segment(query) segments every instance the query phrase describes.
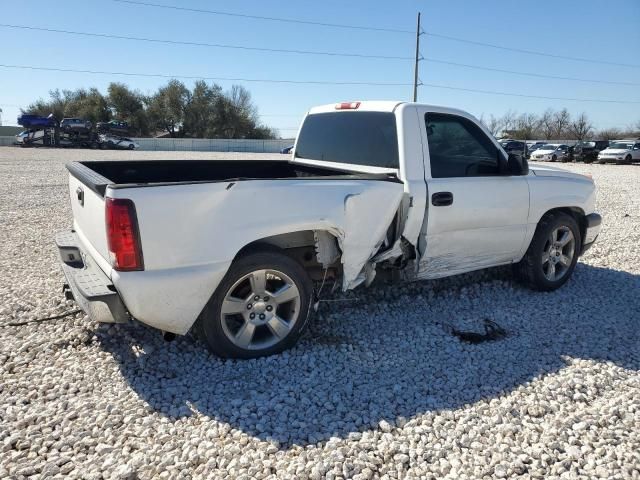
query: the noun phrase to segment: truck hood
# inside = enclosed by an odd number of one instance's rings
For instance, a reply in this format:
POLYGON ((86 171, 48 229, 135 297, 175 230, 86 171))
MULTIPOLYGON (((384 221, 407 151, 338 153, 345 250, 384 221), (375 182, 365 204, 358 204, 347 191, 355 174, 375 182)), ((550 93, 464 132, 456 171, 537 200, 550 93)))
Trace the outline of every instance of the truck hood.
POLYGON ((537 176, 552 177, 560 177, 578 179, 589 179, 589 177, 579 174, 568 171, 557 167, 547 166, 530 166, 530 170, 537 176))

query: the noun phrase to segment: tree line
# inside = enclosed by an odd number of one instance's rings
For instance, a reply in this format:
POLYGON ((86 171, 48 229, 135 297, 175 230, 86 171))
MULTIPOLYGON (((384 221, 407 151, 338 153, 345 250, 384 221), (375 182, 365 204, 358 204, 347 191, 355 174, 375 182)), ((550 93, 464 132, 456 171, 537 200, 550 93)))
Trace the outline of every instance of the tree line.
POLYGON ((566 108, 561 110, 548 109, 540 115, 529 113, 518 113, 514 111, 509 111, 499 118, 493 115, 486 116, 482 115, 480 119, 494 136, 507 136, 516 140, 537 139, 554 140, 567 139, 584 140, 588 139, 609 140, 640 136, 640 120, 634 125, 623 129, 616 128, 597 130, 585 112, 573 117, 566 108))
POLYGON ((69 90, 51 90, 48 99, 39 99, 22 112, 45 116, 52 113, 59 120, 66 117, 79 117, 94 123, 113 120, 128 122, 132 135, 145 136, 165 133, 172 137, 248 139, 271 139, 277 137, 277 131, 261 124, 256 107, 252 101, 250 92, 242 86, 235 85, 226 92, 218 84, 208 84, 204 81, 196 81, 191 91, 181 81, 173 79, 149 96, 122 83, 110 82, 105 95, 96 88, 69 90))

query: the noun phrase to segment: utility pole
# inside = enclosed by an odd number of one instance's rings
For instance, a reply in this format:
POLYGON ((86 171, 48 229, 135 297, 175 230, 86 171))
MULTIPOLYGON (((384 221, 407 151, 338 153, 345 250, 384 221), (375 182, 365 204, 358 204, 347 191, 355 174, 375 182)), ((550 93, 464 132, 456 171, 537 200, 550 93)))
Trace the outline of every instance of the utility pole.
POLYGON ((416 42, 414 73, 413 100, 413 102, 417 102, 417 91, 418 87, 419 77, 418 73, 419 69, 418 67, 420 59, 420 43, 421 27, 420 22, 422 13, 418 12, 417 17, 416 42))

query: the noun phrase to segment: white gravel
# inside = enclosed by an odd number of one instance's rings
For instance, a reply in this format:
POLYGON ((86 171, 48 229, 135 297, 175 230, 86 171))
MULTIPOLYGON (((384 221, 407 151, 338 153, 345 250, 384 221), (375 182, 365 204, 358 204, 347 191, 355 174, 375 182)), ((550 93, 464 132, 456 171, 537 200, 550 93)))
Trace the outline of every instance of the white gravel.
MULTIPOLYGON (((188 336, 166 345, 157 332, 142 326, 100 326, 79 315, 65 320, 0 329, 0 478, 188 478, 452 478, 640 478, 640 166, 562 165, 571 170, 593 175, 599 187, 598 207, 606 222, 598 244, 585 255, 568 285, 553 294, 534 293, 514 285, 503 271, 452 280, 359 290, 348 296, 354 301, 323 303, 310 331, 297 348, 279 356, 249 361, 221 361, 188 336), (442 325, 479 326, 483 317, 496 321, 510 333, 503 341, 473 345, 461 343, 442 325)), ((0 148, 0 323, 50 317, 75 307, 61 298, 62 276, 52 241, 53 233, 70 225, 64 160, 84 158, 184 158, 189 153, 59 151, 0 148)))

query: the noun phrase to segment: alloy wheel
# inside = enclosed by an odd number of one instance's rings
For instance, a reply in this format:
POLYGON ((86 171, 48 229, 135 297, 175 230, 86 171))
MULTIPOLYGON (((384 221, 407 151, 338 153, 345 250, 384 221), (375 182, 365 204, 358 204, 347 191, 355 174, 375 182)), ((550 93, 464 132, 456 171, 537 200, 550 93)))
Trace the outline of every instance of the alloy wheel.
POLYGON ((301 298, 300 292, 294 281, 287 275, 276 270, 263 269, 248 273, 235 282, 227 292, 222 303, 220 312, 222 328, 227 338, 236 346, 243 349, 252 350, 269 348, 283 340, 290 332, 298 320, 300 312, 301 298))
POLYGON ((576 243, 574 235, 570 228, 566 226, 561 226, 552 231, 544 246, 542 257, 542 264, 543 272, 546 278, 551 281, 557 281, 563 278, 569 270, 573 261, 575 254, 575 247, 576 243))

